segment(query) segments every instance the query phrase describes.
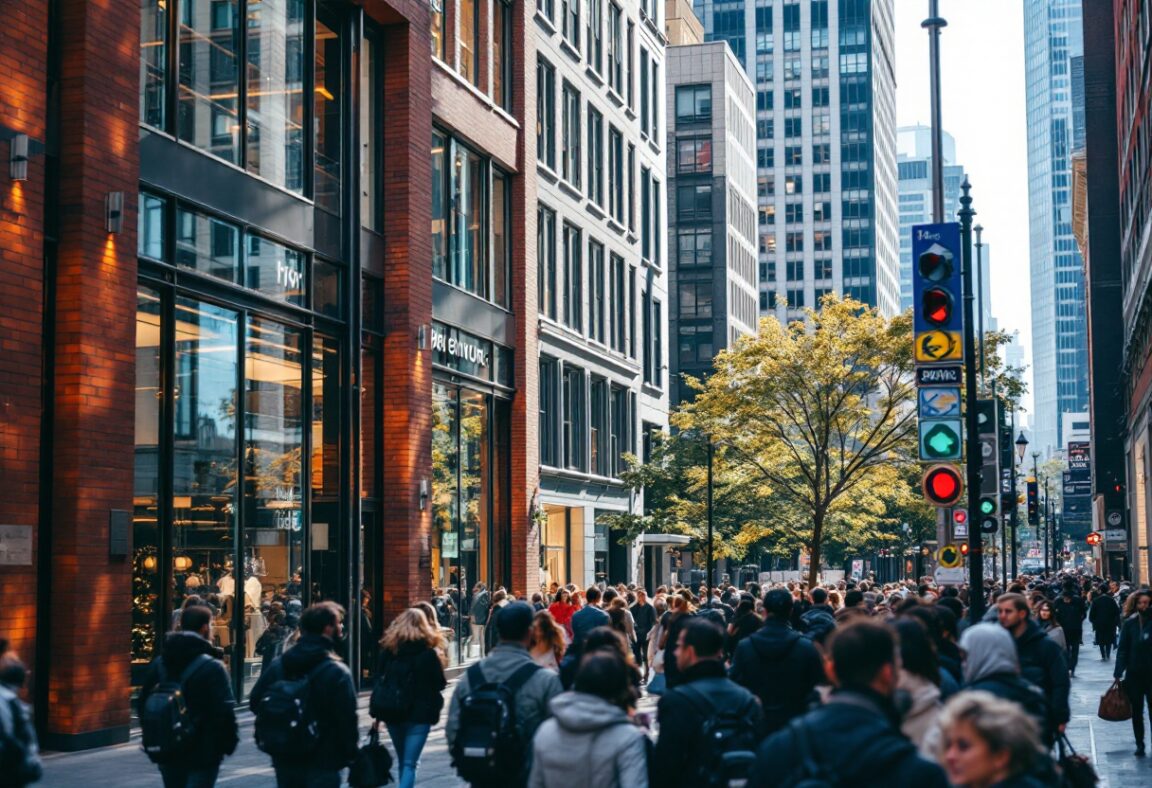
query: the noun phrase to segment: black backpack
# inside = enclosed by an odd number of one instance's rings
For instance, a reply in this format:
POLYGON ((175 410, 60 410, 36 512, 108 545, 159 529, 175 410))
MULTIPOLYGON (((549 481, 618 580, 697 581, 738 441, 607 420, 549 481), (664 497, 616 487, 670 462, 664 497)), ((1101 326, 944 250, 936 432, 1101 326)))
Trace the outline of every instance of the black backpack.
POLYGON ((333 659, 325 659, 300 676, 290 676, 286 673, 265 689, 257 707, 254 729, 256 744, 260 750, 276 758, 301 759, 317 750, 320 739, 320 730, 312 708, 310 693, 312 676, 333 659))
POLYGON ((174 679, 167 674, 163 657, 157 660, 158 683, 145 700, 140 710, 142 749, 153 762, 161 763, 187 753, 195 738, 197 721, 192 718, 186 706, 185 687, 187 682, 195 672, 213 660, 208 654, 200 654, 189 663, 179 677, 174 679))
POLYGON ((474 784, 513 784, 526 772, 526 744, 523 740, 516 722, 515 705, 516 692, 542 667, 534 663, 524 664, 502 683, 487 682, 479 663, 475 663, 468 670, 469 691, 460 703, 459 724, 451 754, 456 771, 464 781, 474 784))
POLYGON ((748 781, 760 742, 754 714, 757 700, 753 695, 739 708, 718 709, 703 690, 691 683, 678 688, 705 719, 698 742, 698 757, 695 785, 711 788, 742 788, 748 781))
POLYGON ((411 715, 414 705, 414 670, 410 659, 395 657, 389 661, 384 674, 377 679, 370 698, 370 715, 375 719, 388 723, 396 723, 405 722, 411 715))
POLYGON ((840 785, 839 780, 829 768, 818 760, 812 746, 809 729, 803 719, 796 719, 789 723, 800 762, 799 768, 782 784, 787 788, 833 788, 840 785))
POLYGON ((0 784, 5 784, 24 785, 36 782, 42 777, 42 767, 35 738, 33 725, 27 706, 17 697, 12 697, 6 700, 0 696, 0 703, 6 703, 7 708, 0 713, 0 740, 0 784))

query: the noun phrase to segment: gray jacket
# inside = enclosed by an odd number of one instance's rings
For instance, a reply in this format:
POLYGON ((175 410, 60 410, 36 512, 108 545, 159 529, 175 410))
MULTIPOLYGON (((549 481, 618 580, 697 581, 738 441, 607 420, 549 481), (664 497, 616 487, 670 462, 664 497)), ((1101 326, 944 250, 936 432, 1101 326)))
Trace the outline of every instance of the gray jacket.
MULTIPOLYGON (((516 694, 516 721, 524 743, 530 743, 539 725, 549 714, 548 704, 551 699, 563 692, 558 674, 552 671, 541 669, 531 676, 516 694)), ((502 642, 491 650, 488 657, 479 663, 486 680, 497 683, 507 680, 519 667, 534 661, 527 649, 521 645, 502 642)), ((468 675, 466 671, 459 678, 451 699, 445 729, 449 750, 453 746, 458 729, 461 701, 470 691, 468 675)))
POLYGON ((551 700, 552 717, 540 726, 533 744, 533 760, 528 788, 647 788, 647 744, 644 732, 631 723, 626 713, 618 707, 594 695, 576 692, 566 692, 551 700))

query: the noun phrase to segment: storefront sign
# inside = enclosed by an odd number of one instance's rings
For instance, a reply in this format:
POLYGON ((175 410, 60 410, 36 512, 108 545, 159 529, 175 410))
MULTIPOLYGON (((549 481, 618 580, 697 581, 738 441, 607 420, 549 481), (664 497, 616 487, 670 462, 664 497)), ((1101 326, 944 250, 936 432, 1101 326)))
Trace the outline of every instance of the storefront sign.
POLYGON ((447 366, 458 367, 464 364, 481 368, 487 368, 489 364, 491 343, 468 335, 455 329, 433 324, 432 331, 432 351, 449 358, 447 366))
POLYGON ((0 565, 19 566, 32 566, 32 553, 33 531, 32 526, 20 525, 0 525, 0 565))

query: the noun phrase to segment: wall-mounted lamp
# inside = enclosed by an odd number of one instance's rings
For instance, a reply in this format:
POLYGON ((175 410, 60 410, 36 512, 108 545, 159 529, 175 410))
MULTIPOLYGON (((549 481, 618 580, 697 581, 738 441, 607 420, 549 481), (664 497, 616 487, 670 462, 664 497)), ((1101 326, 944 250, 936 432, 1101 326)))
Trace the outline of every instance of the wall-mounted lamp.
POLYGON ((15 134, 10 143, 10 176, 13 181, 26 181, 28 177, 29 145, 29 137, 25 134, 15 134))
POLYGON ((123 222, 123 192, 116 191, 114 192, 109 192, 106 197, 106 231, 109 233, 118 233, 121 231, 123 222))
POLYGON ((429 483, 427 479, 421 479, 419 483, 419 507, 420 511, 424 511, 426 509, 429 497, 429 483))
POLYGON ((419 350, 423 350, 427 349, 428 343, 428 329, 426 324, 422 324, 418 327, 417 336, 417 345, 419 350))

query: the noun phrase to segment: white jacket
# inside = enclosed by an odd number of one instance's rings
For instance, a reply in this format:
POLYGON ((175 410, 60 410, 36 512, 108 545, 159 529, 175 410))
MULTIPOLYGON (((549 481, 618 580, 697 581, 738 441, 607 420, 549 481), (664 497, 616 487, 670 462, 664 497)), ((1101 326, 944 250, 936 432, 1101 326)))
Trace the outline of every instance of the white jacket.
POLYGON ((645 733, 633 724, 623 710, 601 698, 587 693, 565 692, 552 699, 550 706, 553 716, 541 724, 534 738, 532 766, 529 779, 529 788, 647 788, 647 743, 645 733))

